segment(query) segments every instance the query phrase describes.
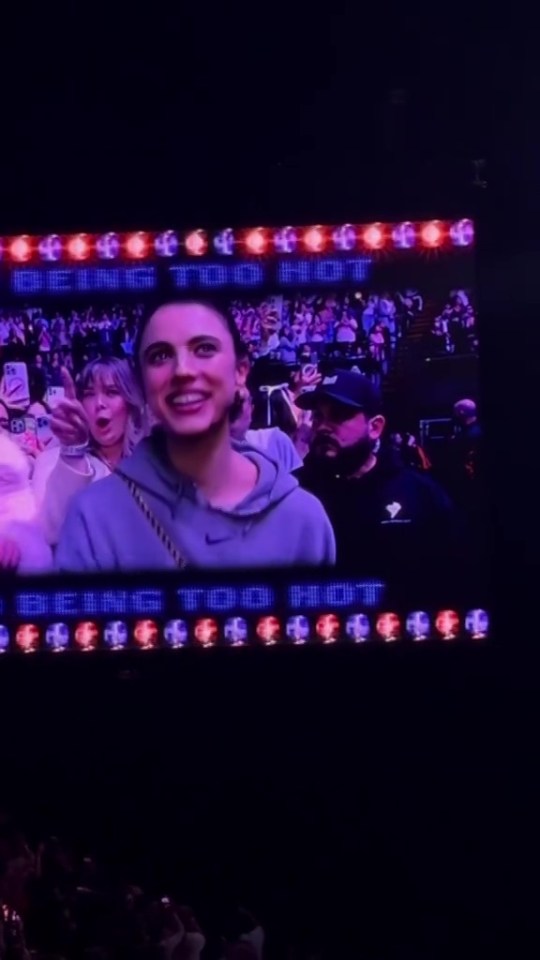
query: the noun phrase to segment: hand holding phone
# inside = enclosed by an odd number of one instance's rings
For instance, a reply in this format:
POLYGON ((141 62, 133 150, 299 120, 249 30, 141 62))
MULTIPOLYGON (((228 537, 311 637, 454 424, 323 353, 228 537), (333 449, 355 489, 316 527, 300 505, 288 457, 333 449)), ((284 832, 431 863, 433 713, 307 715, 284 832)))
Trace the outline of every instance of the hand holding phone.
POLYGON ((0 400, 6 404, 9 408, 23 408, 27 406, 30 400, 29 389, 28 373, 26 364, 21 362, 15 362, 13 363, 6 363, 4 367, 4 375, 0 383, 0 400))
POLYGON ((23 362, 13 362, 11 363, 6 363, 4 369, 5 382, 8 393, 13 393, 23 399, 29 400, 29 385, 27 365, 23 362))
POLYGON ((59 403, 64 399, 65 395, 65 391, 64 387, 52 386, 47 389, 46 394, 46 401, 48 406, 52 409, 56 408, 59 403))
POLYGON ((89 442, 90 434, 87 417, 81 402, 77 399, 75 385, 68 371, 63 368, 62 373, 64 398, 60 400, 53 409, 50 425, 52 432, 62 446, 82 446, 89 442))
POLYGON ((294 397, 298 396, 301 391, 309 387, 316 387, 321 381, 323 376, 319 373, 317 365, 310 363, 302 365, 301 370, 294 375, 292 392, 294 397))

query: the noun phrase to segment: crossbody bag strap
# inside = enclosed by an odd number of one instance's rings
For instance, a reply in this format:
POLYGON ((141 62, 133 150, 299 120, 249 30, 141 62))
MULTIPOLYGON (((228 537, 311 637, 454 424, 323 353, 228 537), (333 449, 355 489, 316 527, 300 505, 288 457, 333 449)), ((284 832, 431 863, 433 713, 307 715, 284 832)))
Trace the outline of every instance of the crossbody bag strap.
POLYGON ((118 472, 116 474, 126 485, 138 507, 144 515, 157 536, 172 558, 179 569, 183 569, 187 566, 187 562, 180 551, 173 542, 149 506, 136 483, 131 479, 118 472))

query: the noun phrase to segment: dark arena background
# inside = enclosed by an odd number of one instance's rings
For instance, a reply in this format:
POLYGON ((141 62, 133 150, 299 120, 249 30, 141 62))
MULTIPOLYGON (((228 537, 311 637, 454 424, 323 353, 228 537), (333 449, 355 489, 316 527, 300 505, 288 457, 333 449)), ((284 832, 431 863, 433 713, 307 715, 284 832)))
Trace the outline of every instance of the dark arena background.
MULTIPOLYGON (((239 906, 250 912, 265 930, 264 960, 425 960, 534 955, 539 935, 536 885, 538 782, 535 764, 539 718, 536 596, 536 472, 531 461, 538 355, 538 34, 416 19, 411 12, 345 11, 269 12, 261 25, 232 10, 95 17, 24 8, 6 13, 2 64, 5 86, 0 187, 0 433, 34 457, 50 440, 50 403, 61 388, 53 352, 76 374, 103 353, 130 357, 134 328, 146 305, 164 297, 218 301, 238 326, 248 349, 255 429, 273 427, 274 404, 311 364, 324 378, 358 370, 383 393, 386 438, 414 471, 457 496, 449 454, 459 433, 452 408, 459 399, 475 402, 483 439, 468 536, 418 571, 405 552, 397 568, 358 545, 354 567, 312 568, 17 574, 0 568, 0 716, 2 735, 0 806, 0 960, 124 960, 189 956, 168 942, 177 909, 193 934, 191 908, 206 940, 201 960, 262 957, 239 946, 239 906), (26 364, 32 393, 44 383, 34 369, 37 353, 47 354, 47 408, 33 413, 20 393, 6 406, 5 365, 26 364), (297 326, 294 358, 280 341, 287 326, 297 326)), ((404 504, 383 501, 389 518, 404 504)))

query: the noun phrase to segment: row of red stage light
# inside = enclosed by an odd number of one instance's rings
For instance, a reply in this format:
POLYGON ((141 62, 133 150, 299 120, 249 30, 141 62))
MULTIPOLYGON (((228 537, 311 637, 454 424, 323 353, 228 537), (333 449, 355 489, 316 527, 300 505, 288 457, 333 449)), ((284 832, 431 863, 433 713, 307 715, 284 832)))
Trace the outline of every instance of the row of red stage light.
POLYGON ((371 616, 362 613, 350 614, 345 618, 334 613, 321 614, 312 619, 302 615, 294 615, 284 621, 274 615, 260 616, 252 623, 241 617, 230 617, 223 621, 210 617, 201 617, 190 623, 183 620, 171 620, 163 625, 154 620, 140 619, 131 626, 120 620, 112 620, 101 626, 93 621, 82 621, 71 626, 60 621, 43 628, 31 623, 19 624, 13 631, 0 624, 0 654, 12 650, 27 654, 45 650, 55 653, 70 650, 86 651, 99 649, 120 650, 131 647, 142 650, 156 649, 161 646, 176 649, 186 646, 205 647, 219 646, 274 645, 282 642, 295 645, 312 642, 326 644, 342 641, 360 643, 375 640, 391 642, 403 639, 418 641, 433 639, 446 640, 470 639, 483 640, 489 636, 489 614, 480 608, 468 611, 464 617, 452 609, 441 610, 432 617, 424 611, 415 611, 403 617, 393 612, 385 612, 371 616))
POLYGON ((470 247, 474 241, 474 226, 471 220, 464 219, 454 222, 434 220, 421 223, 404 222, 397 224, 374 223, 367 225, 346 224, 336 227, 318 225, 300 228, 288 227, 274 229, 262 227, 239 230, 228 228, 212 234, 202 228, 182 234, 172 230, 156 233, 141 231, 124 234, 110 232, 100 235, 81 233, 68 236, 53 234, 42 237, 24 235, 0 240, 0 255, 9 262, 20 264, 36 261, 48 262, 69 261, 80 262, 91 259, 110 261, 121 260, 142 261, 156 257, 171 258, 180 255, 194 257, 216 254, 222 256, 262 256, 272 253, 292 255, 298 253, 320 254, 331 251, 345 252, 362 251, 368 252, 415 249, 433 250, 445 247, 470 247))

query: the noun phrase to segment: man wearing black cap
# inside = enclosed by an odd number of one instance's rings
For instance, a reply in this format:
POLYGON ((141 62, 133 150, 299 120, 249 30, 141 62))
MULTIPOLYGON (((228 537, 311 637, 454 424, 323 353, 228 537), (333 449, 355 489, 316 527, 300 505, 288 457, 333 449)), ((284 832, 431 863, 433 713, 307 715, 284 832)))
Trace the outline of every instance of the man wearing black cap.
POLYGON ((423 573, 440 558, 448 562, 455 543, 456 531, 454 510, 445 493, 428 478, 404 467, 382 441, 385 425, 380 394, 368 378, 358 373, 340 370, 325 378, 315 389, 304 391, 296 401, 299 408, 313 411, 313 434, 309 452, 299 476, 301 484, 321 500, 331 520, 336 538, 338 564, 373 575, 381 575, 421 568, 423 573))

